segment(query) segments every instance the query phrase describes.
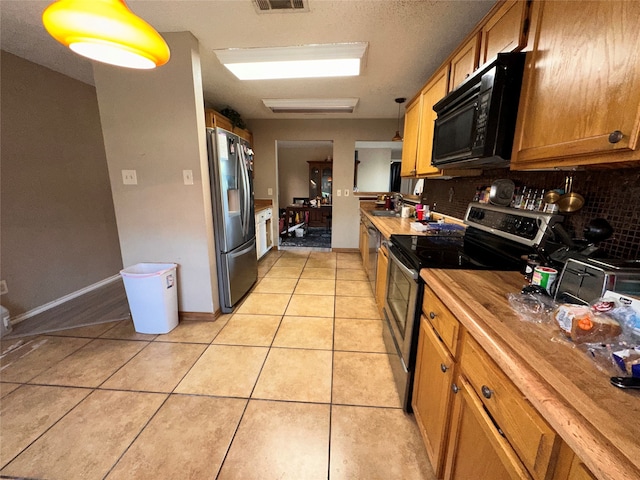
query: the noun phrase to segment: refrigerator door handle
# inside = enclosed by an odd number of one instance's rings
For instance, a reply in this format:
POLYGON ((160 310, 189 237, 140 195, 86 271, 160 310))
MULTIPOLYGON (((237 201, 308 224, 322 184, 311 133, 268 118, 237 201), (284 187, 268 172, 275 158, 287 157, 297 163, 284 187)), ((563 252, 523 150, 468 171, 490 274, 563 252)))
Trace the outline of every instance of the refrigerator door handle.
POLYGON ((236 178, 238 182, 242 192, 242 196, 240 208, 241 209, 240 220, 243 238, 246 238, 247 233, 246 218, 246 191, 247 187, 245 178, 244 165, 241 152, 240 144, 238 142, 235 146, 236 152, 236 178))
POLYGON ((246 159, 243 147, 239 142, 238 145, 238 158, 242 172, 243 186, 243 200, 242 223, 243 234, 246 239, 249 229, 249 218, 248 218, 250 210, 250 196, 249 192, 250 184, 248 177, 248 174, 246 166, 246 159))
POLYGON ((247 247, 241 250, 228 253, 229 257, 234 258, 239 257, 251 251, 252 250, 254 250, 256 245, 255 240, 252 240, 248 245, 247 247))

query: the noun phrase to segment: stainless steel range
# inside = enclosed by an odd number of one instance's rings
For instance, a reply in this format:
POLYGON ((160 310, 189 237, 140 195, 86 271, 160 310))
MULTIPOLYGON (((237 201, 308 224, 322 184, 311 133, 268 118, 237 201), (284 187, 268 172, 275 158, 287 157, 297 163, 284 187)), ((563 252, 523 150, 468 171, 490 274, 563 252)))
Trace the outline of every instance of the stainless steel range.
POLYGON ((420 268, 433 268, 479 270, 520 270, 522 266, 521 256, 537 252, 551 233, 550 226, 562 220, 561 216, 539 212, 526 211, 486 204, 471 203, 465 215, 466 228, 451 224, 428 224, 430 230, 413 235, 392 235, 387 245, 389 252, 389 267, 387 279, 387 293, 384 310, 386 326, 385 331, 385 342, 390 358, 398 391, 405 411, 411 411, 411 393, 416 355, 419 320, 423 297, 423 283, 419 276, 420 268))

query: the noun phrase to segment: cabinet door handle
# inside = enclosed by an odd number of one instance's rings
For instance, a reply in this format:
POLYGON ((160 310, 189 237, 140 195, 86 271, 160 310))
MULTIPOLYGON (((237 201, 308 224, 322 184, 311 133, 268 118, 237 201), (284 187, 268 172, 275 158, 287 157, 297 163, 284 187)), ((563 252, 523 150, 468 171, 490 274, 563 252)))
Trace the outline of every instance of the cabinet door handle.
POLYGON ((446 373, 448 369, 448 368, 445 364, 441 363, 440 368, 443 373, 446 373))
POLYGON ((453 383, 451 388, 452 388, 453 393, 456 394, 459 392, 459 387, 454 383, 453 383))
POLYGON ((621 141, 624 136, 622 132, 620 130, 616 130, 612 132, 611 132, 608 138, 609 142, 612 144, 619 143, 617 142, 621 141))
POLYGON ((429 314, 430 319, 433 319, 437 316, 436 315, 432 310, 429 314))
POLYGON ((484 397, 488 399, 490 399, 493 393, 494 392, 485 385, 484 384, 481 388, 481 391, 484 397))

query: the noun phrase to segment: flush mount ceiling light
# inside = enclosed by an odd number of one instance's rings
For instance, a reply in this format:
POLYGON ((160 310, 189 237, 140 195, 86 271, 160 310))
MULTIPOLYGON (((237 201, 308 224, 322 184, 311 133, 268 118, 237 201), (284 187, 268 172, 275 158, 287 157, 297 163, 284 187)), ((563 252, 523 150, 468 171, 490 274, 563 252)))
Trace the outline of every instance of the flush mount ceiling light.
POLYGON ((252 80, 327 77, 342 76, 356 76, 360 74, 362 65, 362 60, 367 49, 368 43, 364 42, 350 43, 324 44, 282 47, 215 50, 218 60, 240 80, 252 80))
POLYGON ((153 27, 130 11, 123 0, 58 0, 45 9, 42 15, 43 24, 52 37, 78 54, 105 63, 129 68, 144 69, 151 69, 164 64, 169 60, 170 54, 169 48, 165 41, 153 27))
POLYGON ((274 113, 310 113, 315 114, 338 113, 352 113, 359 100, 358 98, 344 98, 340 99, 263 99, 263 104, 274 113))
POLYGON ((398 98, 396 98, 395 101, 398 105, 398 109, 397 122, 398 122, 397 127, 398 128, 395 135, 392 139, 392 141, 403 141, 403 137, 400 134, 400 105, 406 101, 406 98, 402 97, 398 98))

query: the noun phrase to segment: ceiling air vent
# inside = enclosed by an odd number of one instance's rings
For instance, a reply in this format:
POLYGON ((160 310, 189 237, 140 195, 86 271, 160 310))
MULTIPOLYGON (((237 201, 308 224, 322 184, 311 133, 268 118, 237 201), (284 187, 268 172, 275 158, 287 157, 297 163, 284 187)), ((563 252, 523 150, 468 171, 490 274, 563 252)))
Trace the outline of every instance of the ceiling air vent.
POLYGON ((259 14, 260 13, 275 12, 294 11, 299 12, 309 11, 308 4, 308 0, 252 0, 259 14))

